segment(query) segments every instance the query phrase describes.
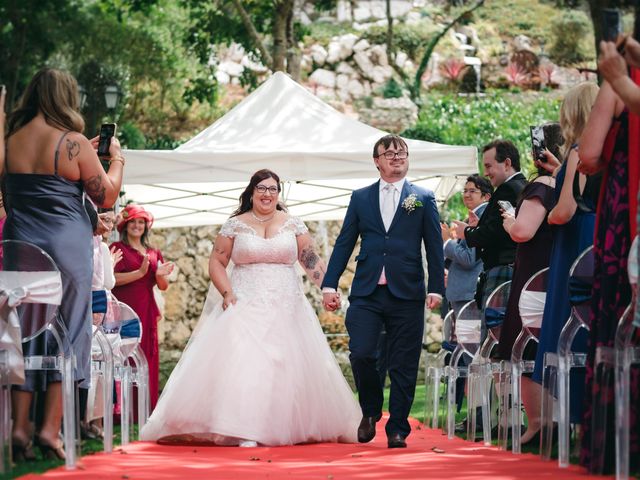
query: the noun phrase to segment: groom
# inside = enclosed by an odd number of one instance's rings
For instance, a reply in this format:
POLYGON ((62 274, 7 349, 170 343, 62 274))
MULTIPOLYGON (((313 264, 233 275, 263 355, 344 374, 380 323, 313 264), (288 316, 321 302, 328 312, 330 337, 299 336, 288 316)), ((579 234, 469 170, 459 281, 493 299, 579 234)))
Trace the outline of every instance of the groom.
POLYGON ((350 338, 350 359, 363 416, 358 431, 358 442, 369 442, 374 438, 376 422, 381 418, 383 399, 383 387, 376 366, 376 355, 379 335, 383 327, 386 332, 388 367, 391 384, 389 406, 390 416, 386 429, 389 448, 406 448, 405 438, 410 434, 410 426, 407 420, 414 397, 424 324, 424 308, 425 296, 428 308, 435 308, 440 304, 444 290, 444 260, 439 218, 433 193, 410 183, 405 179, 409 165, 407 144, 397 135, 386 135, 376 142, 373 151, 373 160, 380 173, 380 180, 372 185, 353 192, 341 231, 336 241, 322 286, 324 308, 331 311, 339 306, 338 281, 346 266, 359 236, 361 240, 360 252, 356 257, 357 267, 349 298, 350 302, 346 317, 346 325, 350 338), (429 271, 428 294, 425 293, 424 271, 421 250, 422 242, 425 247, 429 271))

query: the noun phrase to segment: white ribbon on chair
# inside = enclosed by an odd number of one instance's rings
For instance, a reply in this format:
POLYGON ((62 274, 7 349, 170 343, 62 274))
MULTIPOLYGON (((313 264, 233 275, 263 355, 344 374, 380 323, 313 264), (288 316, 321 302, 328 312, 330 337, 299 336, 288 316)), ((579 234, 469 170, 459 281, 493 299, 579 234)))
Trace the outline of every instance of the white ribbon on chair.
POLYGON ((546 298, 546 292, 528 291, 524 290, 521 294, 519 301, 519 310, 523 327, 530 328, 541 328, 546 298))
POLYGON ((62 296, 62 283, 60 273, 56 271, 33 272, 11 271, 0 271, 0 350, 7 350, 10 384, 23 384, 25 380, 24 367, 24 360, 22 352, 22 337, 17 307, 24 303, 34 303, 60 305, 62 296))
POLYGON ((480 343, 481 333, 481 322, 478 320, 473 320, 467 321, 458 319, 455 324, 455 334, 458 341, 463 344, 475 344, 480 343))

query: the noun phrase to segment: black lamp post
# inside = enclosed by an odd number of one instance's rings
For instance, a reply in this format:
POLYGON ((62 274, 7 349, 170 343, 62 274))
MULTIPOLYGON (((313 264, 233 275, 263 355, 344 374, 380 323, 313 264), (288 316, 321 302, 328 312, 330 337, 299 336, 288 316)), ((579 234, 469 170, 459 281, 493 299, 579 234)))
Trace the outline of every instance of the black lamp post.
MULTIPOLYGON (((81 111, 88 107, 87 117, 88 123, 86 131, 88 136, 90 137, 96 134, 98 129, 98 115, 100 110, 104 111, 100 101, 96 100, 102 89, 100 85, 90 85, 88 90, 83 85, 79 85, 79 102, 81 111)), ((102 92, 104 96, 104 104, 107 110, 115 115, 115 111, 121 96, 120 91, 117 85, 107 85, 102 92)))
POLYGON ((120 97, 120 91, 116 85, 110 85, 106 86, 104 94, 105 96, 105 104, 109 110, 115 111, 120 97))

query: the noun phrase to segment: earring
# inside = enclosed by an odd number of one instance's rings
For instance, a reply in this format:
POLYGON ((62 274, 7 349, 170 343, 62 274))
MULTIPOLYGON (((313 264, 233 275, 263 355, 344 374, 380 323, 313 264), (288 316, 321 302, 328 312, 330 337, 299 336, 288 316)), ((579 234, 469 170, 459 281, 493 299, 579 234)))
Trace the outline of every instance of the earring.
POLYGON ((249 202, 250 205, 252 205, 252 197, 250 197, 249 202))

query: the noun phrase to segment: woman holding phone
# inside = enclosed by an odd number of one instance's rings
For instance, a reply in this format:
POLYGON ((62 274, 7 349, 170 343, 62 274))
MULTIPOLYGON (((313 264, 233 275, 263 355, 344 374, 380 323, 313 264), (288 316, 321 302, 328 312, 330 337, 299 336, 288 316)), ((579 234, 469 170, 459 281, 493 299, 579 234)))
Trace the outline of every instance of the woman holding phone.
MULTIPOLYGON (((547 221, 548 214, 555 204, 554 192, 555 180, 539 160, 535 160, 539 176, 527 185, 522 192, 514 214, 503 208, 503 227, 517 246, 511 288, 504 320, 497 349, 499 359, 510 361, 513 347, 516 339, 522 328, 522 323, 519 310, 519 299, 525 284, 532 275, 549 265, 552 238, 551 229, 547 221)), ((540 428, 540 409, 536 409, 539 387, 531 382, 530 378, 522 376, 522 398, 528 420, 528 430, 523 434, 521 442, 523 445, 533 441, 540 428)), ((527 351, 527 355, 530 359, 534 353, 527 351)))
MULTIPOLYGON (((62 302, 59 311, 67 328, 77 361, 75 380, 80 381, 90 376, 91 325, 92 229, 84 204, 84 194, 88 195, 100 207, 110 207, 116 201, 121 185, 124 162, 117 139, 112 139, 109 160, 111 168, 105 173, 96 153, 97 137, 89 141, 83 134, 84 121, 79 111, 77 82, 68 72, 46 68, 37 73, 26 88, 15 110, 9 115, 6 157, 0 165, 0 176, 4 175, 4 196, 7 218, 3 230, 4 240, 21 240, 36 244, 52 257, 61 273, 63 288, 62 302)), ((14 385, 12 394, 13 422, 12 439, 14 459, 34 460, 29 415, 34 390, 46 390, 44 418, 41 425, 36 426, 35 442, 46 457, 64 459, 65 453, 59 435, 61 426, 62 406, 60 375, 53 372, 44 373, 27 371, 25 385, 14 385)), ((43 347, 41 342, 33 341, 23 345, 25 355, 38 355, 43 347)), ((5 250, 4 266, 7 270, 20 267, 11 263, 12 256, 5 250)))

